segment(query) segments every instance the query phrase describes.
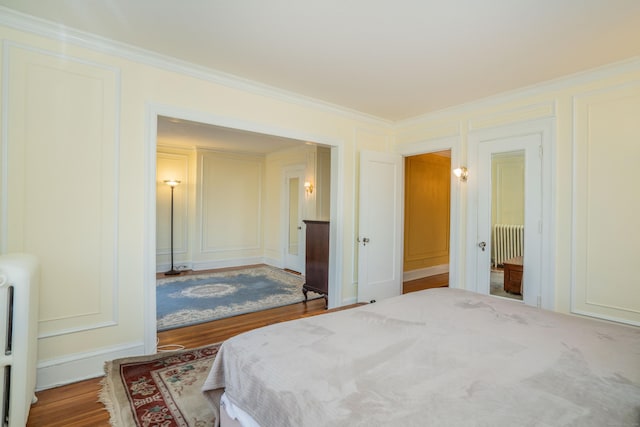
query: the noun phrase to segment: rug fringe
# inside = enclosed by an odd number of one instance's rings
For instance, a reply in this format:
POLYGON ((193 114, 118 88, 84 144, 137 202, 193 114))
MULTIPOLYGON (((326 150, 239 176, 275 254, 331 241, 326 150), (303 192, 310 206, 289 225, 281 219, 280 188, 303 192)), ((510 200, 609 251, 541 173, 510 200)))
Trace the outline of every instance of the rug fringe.
POLYGON ((109 414, 109 424, 114 427, 124 427, 118 421, 117 411, 116 406, 110 397, 112 394, 115 397, 112 384, 110 385, 109 377, 109 373, 111 369, 111 361, 106 361, 104 365, 105 376, 99 383, 101 387, 100 391, 98 395, 98 401, 102 403, 105 407, 109 414))

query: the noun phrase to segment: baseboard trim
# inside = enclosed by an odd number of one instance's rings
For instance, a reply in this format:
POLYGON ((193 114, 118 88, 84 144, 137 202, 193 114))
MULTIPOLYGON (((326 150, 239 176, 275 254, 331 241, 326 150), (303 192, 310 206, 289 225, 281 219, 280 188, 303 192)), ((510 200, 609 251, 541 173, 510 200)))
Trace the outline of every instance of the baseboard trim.
POLYGON ((284 263, 280 260, 274 258, 268 257, 263 258, 263 263, 277 268, 284 269, 284 263))
MULTIPOLYGON (((179 262, 181 263, 176 263, 174 264, 174 268, 179 271, 188 270, 194 269, 193 268, 193 266, 191 262, 179 262)), ((161 264, 156 264, 156 273, 162 273, 170 270, 171 268, 171 264, 169 263, 165 263, 161 264)))
POLYGON ((192 269, 195 271, 224 268, 235 267, 239 267, 249 265, 262 264, 266 263, 264 257, 249 257, 245 258, 228 259, 224 260, 210 261, 192 262, 192 269))
POLYGON ((350 297, 348 298, 343 298, 341 307, 342 306, 352 305, 357 303, 357 297, 350 297))
POLYGON ((403 273, 403 282, 420 279, 426 277, 432 276, 449 272, 449 264, 443 264, 441 265, 433 266, 415 270, 407 271, 403 273))
POLYGON ((52 388, 88 379, 99 377, 104 375, 104 363, 107 361, 124 357, 136 356, 144 354, 144 342, 136 342, 117 346, 105 348, 91 352, 72 354, 64 357, 38 362, 37 372, 36 391, 52 388))

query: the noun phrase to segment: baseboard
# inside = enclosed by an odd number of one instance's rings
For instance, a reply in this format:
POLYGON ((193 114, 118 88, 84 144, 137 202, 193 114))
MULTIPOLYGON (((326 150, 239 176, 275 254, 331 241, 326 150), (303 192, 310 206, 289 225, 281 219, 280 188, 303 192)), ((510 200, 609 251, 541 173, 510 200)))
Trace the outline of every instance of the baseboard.
POLYGON ((449 272, 449 264, 443 264, 441 265, 433 266, 415 270, 407 271, 403 273, 403 282, 419 279, 426 277, 432 276, 449 272))
POLYGON ((341 306, 345 306, 355 304, 357 303, 357 297, 350 297, 342 300, 341 306))
POLYGON ((282 260, 277 259, 269 257, 266 257, 262 259, 264 264, 272 266, 276 268, 284 269, 284 264, 282 260))
POLYGON ((104 375, 104 362, 118 358, 142 355, 144 354, 144 342, 136 342, 128 344, 106 348, 91 352, 73 354, 60 358, 43 361, 38 363, 37 372, 36 391, 52 388, 92 378, 100 377, 104 375))
POLYGON ((192 262, 192 269, 195 271, 224 268, 235 267, 239 267, 247 265, 264 264, 264 257, 256 256, 257 257, 252 257, 231 259, 208 261, 192 262))
MULTIPOLYGON (((193 269, 193 266, 191 262, 179 262, 181 263, 176 263, 174 264, 174 268, 179 271, 189 270, 193 269)), ((156 264, 156 273, 162 273, 170 270, 171 268, 171 264, 169 263, 164 263, 160 264, 156 264)))
MULTIPOLYGON (((211 261, 185 262, 174 263, 174 268, 179 271, 188 270, 199 271, 213 269, 235 267, 239 267, 247 265, 264 264, 276 267, 277 268, 284 268, 283 262, 277 259, 268 257, 261 257, 258 256, 252 257, 211 261)), ((171 269, 171 265, 168 263, 163 263, 161 264, 156 264, 156 273, 162 273, 171 269)))

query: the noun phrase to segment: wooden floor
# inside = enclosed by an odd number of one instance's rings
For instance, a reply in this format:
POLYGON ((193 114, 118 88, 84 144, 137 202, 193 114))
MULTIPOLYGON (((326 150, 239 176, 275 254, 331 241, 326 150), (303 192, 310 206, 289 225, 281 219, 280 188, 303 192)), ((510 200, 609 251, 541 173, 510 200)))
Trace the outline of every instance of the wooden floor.
MULTIPOLYGON (((109 426, 109 414, 98 400, 101 377, 43 391, 37 393, 38 402, 31 406, 27 427, 88 427, 109 426)), ((271 324, 294 319, 326 313, 324 306, 324 298, 268 310, 256 313, 251 313, 188 327, 171 330, 158 333, 159 345, 180 345, 191 348, 222 341, 243 332, 271 324)), ((403 293, 413 292, 418 290, 436 287, 447 286, 448 274, 445 274, 404 283, 403 293)), ((352 306, 339 308, 343 310, 352 306)))
POLYGON ((442 274, 436 275, 414 280, 405 282, 403 284, 403 294, 404 294, 421 290, 440 287, 448 287, 449 275, 447 272, 442 274))

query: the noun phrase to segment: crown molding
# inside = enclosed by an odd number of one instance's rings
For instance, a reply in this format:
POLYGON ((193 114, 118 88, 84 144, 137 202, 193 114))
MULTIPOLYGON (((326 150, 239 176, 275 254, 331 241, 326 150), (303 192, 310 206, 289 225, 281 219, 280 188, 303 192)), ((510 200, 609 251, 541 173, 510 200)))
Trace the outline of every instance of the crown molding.
POLYGON ((236 76, 175 58, 163 55, 134 46, 82 31, 13 10, 0 5, 0 25, 20 31, 74 45, 169 71, 174 72, 239 90, 269 97, 282 101, 339 115, 343 117, 387 127, 393 127, 393 121, 371 115, 334 104, 236 76))

